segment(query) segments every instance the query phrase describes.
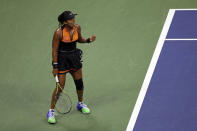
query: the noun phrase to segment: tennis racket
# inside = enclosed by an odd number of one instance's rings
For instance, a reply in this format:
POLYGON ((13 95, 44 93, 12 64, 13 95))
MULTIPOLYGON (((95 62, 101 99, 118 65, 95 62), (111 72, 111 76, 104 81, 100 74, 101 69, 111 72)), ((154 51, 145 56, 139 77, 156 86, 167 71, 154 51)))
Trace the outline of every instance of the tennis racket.
POLYGON ((61 87, 59 81, 57 74, 55 77, 56 81, 56 90, 55 105, 55 109, 56 109, 58 113, 62 114, 66 114, 70 112, 72 107, 72 102, 69 96, 61 87))

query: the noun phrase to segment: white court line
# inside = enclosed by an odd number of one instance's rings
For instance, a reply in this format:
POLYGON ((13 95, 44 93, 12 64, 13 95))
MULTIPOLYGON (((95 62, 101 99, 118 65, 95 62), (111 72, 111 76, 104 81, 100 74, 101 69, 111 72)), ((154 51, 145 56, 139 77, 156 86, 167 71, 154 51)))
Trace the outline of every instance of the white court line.
POLYGON ((177 11, 178 10, 197 10, 197 9, 191 8, 192 9, 187 8, 189 9, 172 9, 177 11))
POLYGON ((165 40, 178 41, 180 40, 181 42, 183 40, 184 41, 197 40, 197 38, 193 38, 189 39, 165 39, 165 40))
POLYGON ((134 126, 136 122, 139 112, 143 102, 145 96, 151 79, 153 73, 158 59, 162 48, 166 37, 170 26, 175 12, 175 9, 170 9, 169 11, 165 22, 161 33, 158 41, 150 64, 147 72, 143 83, 139 94, 133 111, 131 115, 131 117, 127 127, 126 131, 133 131, 134 126))

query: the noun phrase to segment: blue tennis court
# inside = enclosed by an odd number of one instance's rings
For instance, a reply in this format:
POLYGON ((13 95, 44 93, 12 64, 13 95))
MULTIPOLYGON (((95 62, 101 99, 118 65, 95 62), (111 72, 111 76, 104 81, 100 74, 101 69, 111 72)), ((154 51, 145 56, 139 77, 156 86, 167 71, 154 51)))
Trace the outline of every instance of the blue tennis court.
POLYGON ((156 48, 154 53, 147 73, 139 95, 133 112, 129 123, 126 131, 196 131, 197 129, 197 64, 197 10, 193 9, 186 10, 186 9, 180 10, 182 9, 170 9, 156 48))

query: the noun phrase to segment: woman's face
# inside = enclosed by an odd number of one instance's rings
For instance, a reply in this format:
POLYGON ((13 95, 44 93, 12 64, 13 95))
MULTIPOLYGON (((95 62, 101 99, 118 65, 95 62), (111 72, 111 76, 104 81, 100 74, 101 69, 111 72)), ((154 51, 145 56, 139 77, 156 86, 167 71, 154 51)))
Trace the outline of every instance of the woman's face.
POLYGON ((66 21, 66 24, 71 27, 73 27, 75 23, 75 18, 73 18, 71 19, 66 21))

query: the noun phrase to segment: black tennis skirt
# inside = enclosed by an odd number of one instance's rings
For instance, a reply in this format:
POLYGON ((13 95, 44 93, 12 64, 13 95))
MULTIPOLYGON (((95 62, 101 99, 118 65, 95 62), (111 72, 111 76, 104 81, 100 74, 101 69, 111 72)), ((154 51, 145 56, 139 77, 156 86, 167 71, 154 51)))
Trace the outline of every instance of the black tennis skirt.
POLYGON ((69 51, 58 51, 58 66, 59 74, 66 73, 72 70, 76 70, 82 68, 82 57, 83 51, 81 49, 77 48, 75 50, 69 51))

